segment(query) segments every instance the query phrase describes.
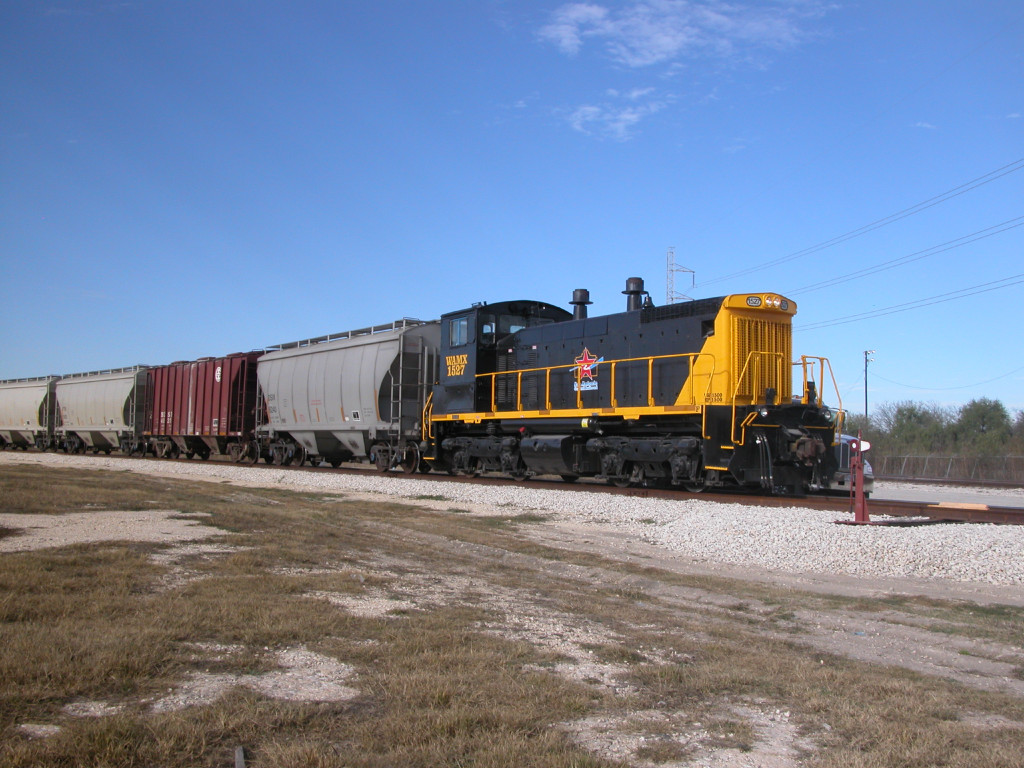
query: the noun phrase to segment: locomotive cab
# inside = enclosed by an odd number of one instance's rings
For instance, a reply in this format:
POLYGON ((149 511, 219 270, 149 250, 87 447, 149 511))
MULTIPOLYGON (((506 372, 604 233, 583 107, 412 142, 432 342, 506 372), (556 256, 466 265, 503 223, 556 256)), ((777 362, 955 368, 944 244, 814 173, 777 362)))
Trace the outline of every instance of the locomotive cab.
POLYGON ((563 309, 542 302, 522 300, 492 304, 482 304, 441 316, 441 345, 440 386, 435 389, 433 408, 435 414, 470 413, 484 413, 491 410, 493 378, 482 374, 492 374, 498 370, 499 362, 498 350, 508 346, 513 335, 524 329, 571 319, 573 315, 563 309))

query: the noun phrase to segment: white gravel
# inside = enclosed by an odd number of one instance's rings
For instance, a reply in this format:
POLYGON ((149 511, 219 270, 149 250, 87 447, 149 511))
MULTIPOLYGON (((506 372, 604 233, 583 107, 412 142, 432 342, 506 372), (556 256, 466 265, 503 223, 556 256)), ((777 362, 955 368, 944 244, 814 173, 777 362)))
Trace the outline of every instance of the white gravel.
POLYGON ((902 527, 834 525, 837 513, 778 507, 754 507, 723 503, 707 498, 671 501, 572 491, 536 490, 527 484, 516 486, 487 486, 386 477, 378 474, 354 475, 288 471, 269 467, 246 467, 214 463, 157 463, 134 460, 30 453, 1 452, 0 463, 65 465, 178 476, 250 486, 268 486, 333 493, 351 498, 352 494, 375 494, 412 499, 418 505, 445 510, 454 508, 482 515, 514 515, 527 511, 543 513, 552 522, 590 526, 650 544, 671 554, 700 562, 759 567, 788 574, 821 573, 883 578, 909 577, 1006 586, 1024 585, 1024 526, 960 525, 951 524, 902 527))

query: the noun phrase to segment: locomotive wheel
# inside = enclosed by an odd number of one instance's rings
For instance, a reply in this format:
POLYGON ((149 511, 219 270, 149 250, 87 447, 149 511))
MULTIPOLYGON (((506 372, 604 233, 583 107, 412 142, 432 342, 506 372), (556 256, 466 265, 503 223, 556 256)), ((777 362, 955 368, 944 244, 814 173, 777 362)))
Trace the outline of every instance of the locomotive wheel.
POLYGON ((401 466, 405 474, 412 474, 416 471, 420 464, 421 460, 419 447, 414 443, 408 443, 401 456, 401 466))
POLYGON ((574 483, 578 481, 580 475, 568 474, 562 474, 561 477, 562 480, 567 483, 574 483))
POLYGON ((691 483, 683 483, 683 487, 687 492, 692 493, 701 493, 706 490, 706 486, 702 483, 693 482, 691 483))
POLYGON ((614 476, 608 479, 609 484, 619 488, 626 488, 635 484, 640 486, 644 479, 644 473, 642 467, 636 467, 630 462, 623 464, 623 474, 614 476))

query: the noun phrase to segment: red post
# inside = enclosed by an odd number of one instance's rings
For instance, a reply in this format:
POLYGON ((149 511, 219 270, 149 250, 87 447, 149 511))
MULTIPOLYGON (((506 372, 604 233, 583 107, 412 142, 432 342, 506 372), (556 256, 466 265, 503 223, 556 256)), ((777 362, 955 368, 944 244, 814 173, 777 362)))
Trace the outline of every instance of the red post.
POLYGON ((851 487, 854 517, 854 523, 870 524, 870 519, 867 504, 867 499, 864 493, 864 468, 862 454, 862 439, 859 431, 856 443, 851 452, 850 466, 852 481, 851 487))

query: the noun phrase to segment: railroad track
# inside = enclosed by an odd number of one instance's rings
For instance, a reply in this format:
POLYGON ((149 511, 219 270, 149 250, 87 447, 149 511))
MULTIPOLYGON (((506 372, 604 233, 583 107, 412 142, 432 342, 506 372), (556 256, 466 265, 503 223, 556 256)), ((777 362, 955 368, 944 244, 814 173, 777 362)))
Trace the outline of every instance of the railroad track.
MULTIPOLYGON (((521 486, 566 492, 581 491, 645 498, 676 500, 699 498, 713 501, 759 507, 797 507, 853 515, 853 501, 846 496, 785 497, 711 491, 697 494, 673 488, 643 487, 620 488, 597 481, 582 480, 572 483, 559 479, 532 478, 528 480, 515 480, 498 476, 477 477, 436 473, 407 475, 393 470, 385 475, 398 479, 508 486, 521 486)), ((911 521, 987 523, 1024 525, 1024 508, 947 502, 920 502, 868 499, 869 514, 876 517, 897 518, 905 524, 911 521)), ((380 474, 379 470, 367 465, 351 465, 339 467, 273 466, 284 471, 310 471, 340 474, 380 474)), ((892 519, 873 522, 893 524, 892 519)))
MULTIPOLYGON (((644 498, 679 500, 698 498, 719 502, 759 507, 797 507, 853 515, 852 499, 842 496, 781 497, 711 491, 696 494, 672 488, 642 487, 619 488, 599 481, 581 480, 573 484, 559 479, 532 478, 528 480, 515 480, 498 476, 474 477, 436 473, 407 475, 397 471, 387 472, 387 477, 432 482, 450 482, 496 486, 520 486, 567 492, 580 491, 644 498)), ((892 524, 894 518, 905 523, 912 521, 986 523, 1024 525, 1024 508, 961 503, 896 501, 873 498, 867 502, 870 516, 890 518, 872 522, 892 524)), ((348 465, 337 468, 326 467, 264 465, 260 468, 272 468, 283 471, 364 475, 381 473, 369 465, 348 465)), ((194 463, 199 461, 181 458, 172 460, 147 457, 139 460, 160 463, 171 461, 194 463)), ((114 454, 108 458, 131 458, 114 454)))
POLYGON ((966 486, 992 488, 1023 488, 1024 484, 1018 481, 1005 481, 967 478, 959 479, 904 476, 875 474, 873 478, 877 481, 906 482, 921 485, 950 486, 966 486))

